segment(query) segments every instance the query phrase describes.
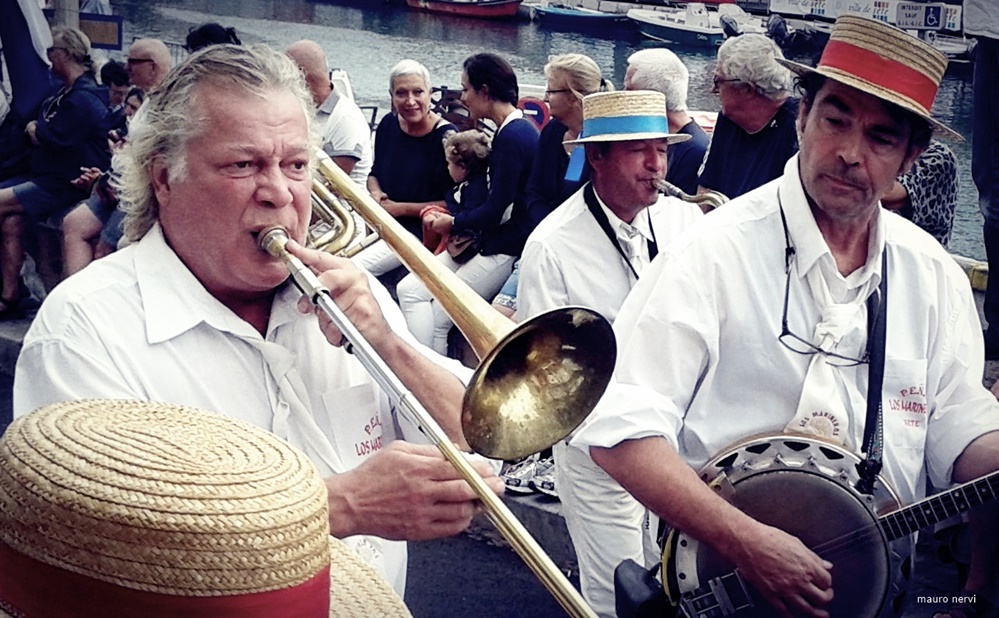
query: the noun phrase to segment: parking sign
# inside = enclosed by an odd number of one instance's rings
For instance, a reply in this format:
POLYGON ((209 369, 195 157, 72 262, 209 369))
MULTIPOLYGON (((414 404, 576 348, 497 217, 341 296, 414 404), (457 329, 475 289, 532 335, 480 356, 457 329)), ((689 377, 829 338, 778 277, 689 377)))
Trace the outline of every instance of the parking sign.
POLYGON ((940 30, 944 24, 943 14, 945 6, 941 3, 928 4, 909 2, 900 2, 897 6, 895 23, 898 27, 906 29, 931 30, 940 30))

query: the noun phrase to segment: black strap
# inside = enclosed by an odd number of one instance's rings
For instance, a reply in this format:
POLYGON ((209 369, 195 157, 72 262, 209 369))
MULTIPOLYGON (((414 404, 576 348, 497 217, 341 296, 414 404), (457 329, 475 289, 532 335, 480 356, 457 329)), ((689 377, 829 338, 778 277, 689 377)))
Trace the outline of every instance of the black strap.
MULTIPOLYGON (((584 187, 584 199, 591 213, 607 237, 618 252, 637 280, 640 276, 628 258, 618 240, 617 235, 611 227, 607 217, 596 198, 591 182, 584 187)), ((658 252, 654 229, 651 220, 651 215, 646 208, 652 239, 647 240, 650 262, 657 256, 658 252)))
POLYGON ((884 247, 882 257, 882 269, 879 293, 868 298, 869 365, 869 380, 867 402, 867 414, 863 447, 864 459, 856 465, 860 478, 855 489, 865 494, 872 494, 875 480, 882 467, 883 444, 882 391, 885 363, 887 300, 887 247, 884 247), (875 307, 876 302, 881 306, 875 307))

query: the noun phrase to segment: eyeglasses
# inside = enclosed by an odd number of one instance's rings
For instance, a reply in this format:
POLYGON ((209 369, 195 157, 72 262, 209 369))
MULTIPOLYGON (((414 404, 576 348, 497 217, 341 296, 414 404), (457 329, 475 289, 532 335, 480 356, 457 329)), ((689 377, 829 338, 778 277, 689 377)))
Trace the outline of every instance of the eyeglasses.
POLYGON ((570 92, 570 90, 568 89, 554 89, 550 90, 545 90, 545 96, 548 97, 553 94, 570 92))
POLYGON ((46 49, 46 54, 47 56, 51 56, 56 50, 62 50, 67 52, 68 54, 68 49, 64 47, 54 46, 46 49))
POLYGON ((151 63, 155 61, 150 58, 128 58, 126 62, 129 65, 139 64, 146 63, 151 63))
MULTIPOLYGON (((788 316, 790 269, 790 264, 786 269, 787 273, 781 323, 781 332, 778 339, 782 345, 789 350, 798 354, 807 355, 822 354, 826 356, 826 362, 831 365, 843 367, 851 367, 865 364, 869 362, 873 337, 868 337, 867 345, 861 357, 850 356, 824 349, 790 331, 788 323, 788 316)), ((873 309, 872 303, 868 303, 869 315, 868 320, 877 319, 877 311, 873 309)), ((794 248, 789 248, 792 257, 794 252, 794 248)), ((869 327, 868 332, 872 331, 873 327, 869 327)), ((873 306, 877 304, 875 299, 873 306)))
POLYGON ((880 308, 880 295, 876 290, 867 301, 868 317, 868 337, 866 349, 861 357, 853 357, 826 350, 790 331, 788 324, 788 314, 790 275, 791 268, 794 263, 795 249, 790 242, 790 236, 785 215, 782 207, 780 193, 778 189, 777 198, 785 240, 785 269, 786 273, 785 290, 781 323, 781 332, 778 337, 779 342, 789 350, 798 354, 809 355, 820 353, 826 356, 826 361, 831 365, 843 367, 851 367, 869 363, 874 337, 869 335, 874 332, 881 313, 880 308))
POLYGON ((742 80, 736 79, 730 79, 722 78, 715 74, 712 79, 713 85, 712 93, 713 92, 718 94, 719 90, 720 84, 725 83, 730 83, 739 82, 742 80))

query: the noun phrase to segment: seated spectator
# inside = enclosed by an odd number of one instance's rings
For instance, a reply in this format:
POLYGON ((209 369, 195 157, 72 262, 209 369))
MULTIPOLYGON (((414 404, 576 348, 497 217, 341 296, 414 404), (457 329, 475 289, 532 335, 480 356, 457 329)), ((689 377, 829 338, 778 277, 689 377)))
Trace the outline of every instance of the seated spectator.
MULTIPOLYGON (((417 238, 422 238, 421 210, 430 205, 444 206, 444 197, 454 184, 449 174, 443 147, 444 138, 457 128, 431 110, 431 79, 427 68, 415 60, 404 59, 391 68, 389 80, 392 111, 379 122, 374 141, 374 159, 371 172, 367 179, 367 189, 373 198, 417 238)), ((382 240, 353 257, 355 264, 384 279, 396 282, 407 272, 392 250, 382 240)))
POLYGON ((950 148, 936 140, 932 140, 929 146, 916 161, 909 172, 900 176, 891 190, 881 200, 882 206, 899 214, 915 223, 937 239, 946 248, 953 228, 958 189, 958 179, 956 159, 950 148))
POLYGON ((26 293, 20 274, 24 259, 24 215, 36 221, 67 210, 87 195, 71 182, 79 176, 81 168, 95 167, 106 170, 110 162, 104 121, 108 111, 107 93, 97 85, 90 53, 89 39, 77 29, 58 26, 53 28, 53 42, 47 53, 53 72, 65 85, 57 94, 44 102, 37 119, 27 124, 26 133, 32 144, 30 173, 0 182, 0 211, 3 251, 0 267, 0 319, 15 317, 21 314, 20 304, 26 293))
POLYGON ((128 73, 123 65, 117 61, 111 60, 102 65, 99 72, 101 85, 107 88, 110 112, 105 122, 108 129, 120 128, 124 126, 124 109, 125 99, 130 89, 128 73))
POLYGON ((330 71, 324 52, 317 42, 302 39, 288 47, 285 53, 301 68, 316 107, 316 124, 321 147, 343 171, 363 188, 366 184, 372 165, 371 130, 363 113, 352 99, 336 91, 330 79, 330 71))
POLYGON ((651 90, 665 94, 670 133, 691 135, 688 141, 672 145, 669 149, 667 171, 665 180, 688 194, 696 194, 698 185, 698 172, 706 154, 710 139, 703 129, 688 115, 687 100, 689 73, 686 67, 676 54, 665 48, 645 48, 629 56, 624 85, 625 90, 651 90))
MULTIPOLYGON (((457 214, 454 223, 455 229, 480 231, 479 254, 491 259, 478 261, 474 277, 471 268, 464 271, 473 288, 482 298, 492 299, 506 281, 532 227, 525 200, 525 189, 538 139, 538 131, 534 123, 526 119, 516 105, 519 99, 519 88, 516 74, 508 62, 496 54, 480 52, 465 59, 462 77, 462 102, 476 122, 489 121, 497 127, 493 137, 488 169, 488 192, 482 206, 457 214)), ((413 275, 400 282, 398 290, 399 300, 411 329, 418 340, 442 353, 447 351, 447 337, 452 325, 451 319, 425 289, 425 285, 413 275)))
MULTIPOLYGON (((498 220, 492 227, 477 227, 477 222, 487 220, 480 211, 488 205, 489 183, 487 176, 490 150, 488 137, 481 131, 473 129, 450 135, 444 145, 450 175, 457 185, 445 196, 446 210, 433 206, 427 208, 424 215, 425 239, 429 236, 436 238, 439 247, 438 260, 474 290, 493 289, 499 285, 495 281, 497 269, 507 262, 508 256, 500 254, 485 255, 476 248, 499 230, 498 220), (454 239, 462 235, 469 240, 462 253, 447 238, 454 239)), ((447 337, 452 325, 451 319, 420 279, 410 273, 398 285, 399 302, 409 329, 420 342, 443 354, 447 353, 447 337)))
MULTIPOLYGON (((116 250, 122 234, 121 224, 124 214, 118 207, 118 199, 110 181, 113 169, 102 172, 97 168, 91 168, 74 182, 92 187, 90 197, 79 204, 63 218, 61 226, 63 238, 63 257, 64 275, 68 276, 77 272, 94 260, 105 256, 116 250)), ((138 88, 132 88, 127 95, 124 116, 129 122, 144 100, 144 92, 138 88)), ((112 131, 109 137, 113 150, 122 146, 126 135, 112 131)))
POLYGON ((613 90, 613 86, 602 77, 600 68, 590 57, 580 54, 566 54, 551 57, 543 69, 547 79, 545 99, 550 109, 551 119, 542 131, 525 191, 532 230, 544 218, 588 181, 590 169, 582 149, 564 143, 578 138, 583 126, 582 99, 589 94, 613 90), (570 153, 573 160, 570 164, 570 153))
POLYGON ((230 44, 241 45, 241 41, 238 36, 234 28, 230 27, 227 28, 217 23, 210 22, 191 29, 187 35, 185 41, 185 49, 191 53, 214 44, 230 44))
POLYGON ((129 76, 130 83, 148 93, 154 88, 161 83, 174 64, 166 43, 160 40, 147 38, 134 41, 130 46, 126 63, 126 70, 129 76))
POLYGON ((454 258, 455 244, 449 241, 454 223, 454 216, 461 212, 470 210, 484 203, 488 190, 488 160, 490 148, 490 138, 481 131, 472 129, 449 135, 444 144, 449 174, 456 184, 445 197, 445 208, 430 205, 421 213, 424 245, 436 254, 449 250, 454 258))
POLYGON ((714 92, 719 94, 721 105, 709 148, 699 175, 699 193, 711 189, 733 199, 782 175, 786 161, 798 150, 796 123, 799 101, 791 96, 793 82, 791 72, 776 62, 784 56, 774 42, 761 34, 745 34, 725 41, 719 49, 714 78, 714 92))

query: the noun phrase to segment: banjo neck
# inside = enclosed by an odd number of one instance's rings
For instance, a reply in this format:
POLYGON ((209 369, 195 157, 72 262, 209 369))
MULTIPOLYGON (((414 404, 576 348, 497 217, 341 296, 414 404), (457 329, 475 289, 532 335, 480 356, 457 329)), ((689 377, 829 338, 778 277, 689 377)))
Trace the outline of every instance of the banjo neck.
POLYGON ((954 516, 959 515, 977 506, 999 498, 999 472, 995 472, 951 489, 879 517, 879 521, 884 532, 889 541, 902 538, 954 516))

